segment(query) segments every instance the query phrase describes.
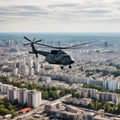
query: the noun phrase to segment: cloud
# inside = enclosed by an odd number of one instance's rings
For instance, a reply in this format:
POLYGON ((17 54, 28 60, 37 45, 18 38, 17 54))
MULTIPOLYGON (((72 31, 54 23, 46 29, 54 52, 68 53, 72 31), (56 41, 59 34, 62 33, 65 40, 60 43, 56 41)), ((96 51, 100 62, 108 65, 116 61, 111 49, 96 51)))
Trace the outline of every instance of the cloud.
POLYGON ((7 21, 15 22, 22 21, 20 22, 24 21, 23 22, 28 20, 29 22, 32 18, 36 17, 36 18, 40 17, 44 17, 44 15, 48 15, 49 14, 47 10, 41 6, 41 7, 33 5, 16 5, 12 6, 14 5, 10 6, 11 5, 4 7, 0 7, 0 20, 2 21, 4 18, 4 22, 9 22, 7 21))
POLYGON ((118 4, 117 6, 114 2, 114 1, 110 0, 112 1, 103 0, 105 1, 101 0, 99 3, 97 0, 93 0, 93 2, 91 2, 88 0, 85 1, 84 3, 83 0, 80 4, 80 2, 76 3, 71 3, 57 4, 51 5, 47 7, 52 8, 53 12, 54 10, 57 16, 58 15, 60 20, 61 19, 64 20, 64 21, 69 19, 71 22, 73 18, 75 20, 78 21, 84 20, 87 21, 98 20, 102 22, 102 20, 104 21, 106 20, 104 19, 109 20, 108 17, 109 17, 114 20, 112 20, 113 22, 116 18, 120 17, 119 10, 118 4))
POLYGON ((101 1, 95 0, 24 0, 15 0, 17 1, 9 0, 0 0, 1 4, 0 5, 0 24, 4 25, 9 24, 14 24, 18 26, 20 25, 18 24, 28 24, 32 26, 33 25, 34 27, 34 24, 43 24, 47 26, 52 23, 57 24, 65 25, 68 24, 70 25, 76 23, 80 23, 78 24, 93 22, 91 23, 97 22, 98 24, 104 22, 109 23, 113 22, 111 23, 119 22, 120 18, 120 4, 119 0, 99 0, 101 1))
MULTIPOLYGON (((29 18, 32 17, 36 17, 36 21, 42 18, 44 20, 40 22, 44 22, 47 18, 48 23, 50 19, 50 21, 58 21, 60 22, 62 20, 68 22, 76 19, 76 21, 81 21, 82 19, 87 20, 97 20, 98 17, 100 19, 98 20, 103 20, 103 18, 111 17, 112 20, 116 19, 116 15, 118 17, 120 17, 120 14, 116 11, 119 11, 120 9, 117 3, 119 3, 119 1, 115 0, 103 0, 99 1, 95 0, 90 0, 92 1, 86 0, 87 1, 81 0, 82 1, 75 0, 74 2, 70 0, 62 1, 64 0, 58 0, 58 2, 55 2, 55 0, 50 0, 53 2, 48 2, 48 0, 42 1, 42 2, 38 0, 31 0, 28 4, 28 0, 25 1, 21 0, 17 0, 15 3, 11 1, 9 2, 6 1, 8 0, 1 0, 2 3, 4 3, 0 5, 0 17, 2 17, 2 19, 6 18, 6 17, 14 21, 14 16, 16 21, 17 17, 18 17, 18 20, 21 16, 21 21, 24 20, 28 20, 27 17, 29 18)), ((6 19, 5 20, 6 22, 6 19)))

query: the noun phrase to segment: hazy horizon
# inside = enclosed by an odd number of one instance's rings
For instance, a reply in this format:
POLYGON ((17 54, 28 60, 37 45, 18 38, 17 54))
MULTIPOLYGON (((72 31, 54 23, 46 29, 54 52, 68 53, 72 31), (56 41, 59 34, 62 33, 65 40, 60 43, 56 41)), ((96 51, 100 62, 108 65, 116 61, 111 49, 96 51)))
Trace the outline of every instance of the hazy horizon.
POLYGON ((33 40, 34 38, 38 39, 42 39, 44 43, 44 41, 54 42, 61 41, 62 43, 66 43, 70 42, 68 43, 79 42, 95 41, 108 41, 112 42, 116 41, 119 42, 120 38, 120 34, 118 33, 45 33, 41 32, 43 33, 38 32, 34 33, 32 32, 28 33, 27 31, 27 33, 25 32, 19 33, 21 32, 7 32, 3 33, 4 32, 0 33, 0 40, 15 40, 22 41, 20 40, 24 41, 25 39, 22 37, 26 36, 30 39, 33 40))

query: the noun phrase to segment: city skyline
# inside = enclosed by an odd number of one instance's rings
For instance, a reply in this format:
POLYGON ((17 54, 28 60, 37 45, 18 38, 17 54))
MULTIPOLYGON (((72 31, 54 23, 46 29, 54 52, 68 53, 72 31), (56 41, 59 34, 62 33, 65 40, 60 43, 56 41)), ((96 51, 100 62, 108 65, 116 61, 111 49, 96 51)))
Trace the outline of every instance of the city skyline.
POLYGON ((0 0, 1 1, 0 10, 0 24, 1 28, 0 32, 120 32, 120 22, 119 24, 120 16, 120 6, 119 8, 120 2, 117 0, 100 0, 102 1, 94 0, 85 0, 87 1, 81 0, 82 1, 77 0, 71 1, 73 0, 65 0, 67 1, 60 0, 54 1, 56 0, 50 0, 52 1, 46 0, 43 1, 39 0, 30 0, 32 1, 25 0, 27 1, 19 0, 15 1, 9 0, 9 2, 6 0, 0 0))

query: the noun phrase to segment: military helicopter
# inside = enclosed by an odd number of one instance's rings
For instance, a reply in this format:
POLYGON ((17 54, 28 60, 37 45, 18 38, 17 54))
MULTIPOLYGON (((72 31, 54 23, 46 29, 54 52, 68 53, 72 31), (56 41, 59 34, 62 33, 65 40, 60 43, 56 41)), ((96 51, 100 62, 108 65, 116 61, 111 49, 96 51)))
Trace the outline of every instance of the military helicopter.
POLYGON ((29 53, 37 55, 36 56, 37 58, 39 53, 40 54, 44 56, 45 57, 45 61, 49 63, 49 64, 53 64, 62 65, 61 68, 62 69, 65 67, 63 66, 69 65, 69 68, 72 68, 71 64, 73 64, 75 62, 72 56, 68 55, 67 53, 62 50, 65 49, 74 49, 79 47, 80 46, 88 44, 89 43, 83 43, 70 46, 64 47, 60 47, 48 45, 39 43, 40 42, 43 40, 35 40, 35 38, 32 40, 31 40, 25 36, 24 35, 24 39, 25 39, 30 42, 23 45, 25 46, 27 45, 31 45, 32 49, 32 51, 29 51, 29 53), (36 50, 35 46, 33 45, 37 44, 45 47, 54 48, 54 50, 52 50, 49 52, 36 50))

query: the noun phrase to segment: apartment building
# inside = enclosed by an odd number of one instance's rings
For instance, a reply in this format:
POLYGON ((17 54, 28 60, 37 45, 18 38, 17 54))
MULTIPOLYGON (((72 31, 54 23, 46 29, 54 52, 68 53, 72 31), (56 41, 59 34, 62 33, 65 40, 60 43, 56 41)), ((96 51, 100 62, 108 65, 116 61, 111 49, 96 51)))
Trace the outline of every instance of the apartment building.
POLYGON ((9 101, 13 101, 17 99, 18 99, 18 88, 16 87, 11 87, 13 88, 9 88, 7 92, 7 98, 9 101))
POLYGON ((31 107, 39 107, 37 106, 41 105, 41 92, 39 91, 34 90, 30 90, 29 92, 28 90, 27 99, 27 105, 31 107))
POLYGON ((26 104, 27 102, 27 98, 28 90, 24 88, 23 89, 19 89, 18 94, 18 102, 22 104, 26 104))

